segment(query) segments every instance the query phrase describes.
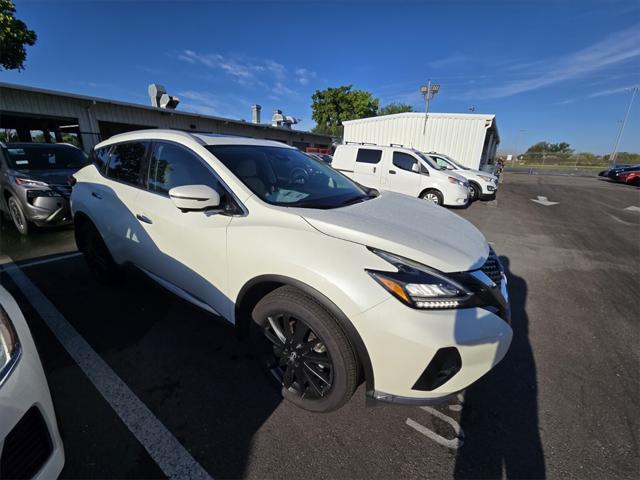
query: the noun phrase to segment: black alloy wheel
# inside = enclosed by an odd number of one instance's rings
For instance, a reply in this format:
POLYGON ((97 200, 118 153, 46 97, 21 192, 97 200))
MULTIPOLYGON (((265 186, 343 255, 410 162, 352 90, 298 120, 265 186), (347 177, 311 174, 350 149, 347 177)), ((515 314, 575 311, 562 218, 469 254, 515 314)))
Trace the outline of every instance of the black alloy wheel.
POLYGON ((319 336, 305 322, 286 313, 269 316, 263 327, 263 334, 272 345, 273 355, 268 366, 273 375, 282 383, 283 387, 301 398, 317 399, 325 396, 332 389, 334 371, 333 362, 325 344, 319 336))

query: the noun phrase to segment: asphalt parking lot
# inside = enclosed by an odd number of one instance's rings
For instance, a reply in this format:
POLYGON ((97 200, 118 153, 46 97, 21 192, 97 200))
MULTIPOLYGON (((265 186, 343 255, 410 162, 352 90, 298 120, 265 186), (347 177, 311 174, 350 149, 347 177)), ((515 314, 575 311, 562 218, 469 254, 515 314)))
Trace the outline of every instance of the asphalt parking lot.
POLYGON ((640 189, 593 178, 506 174, 495 202, 478 202, 467 209, 454 211, 479 226, 507 266, 513 313, 514 342, 502 363, 453 402, 437 409, 365 404, 363 385, 343 409, 325 416, 306 413, 281 400, 270 380, 257 368, 246 346, 235 341, 231 327, 174 297, 141 276, 132 274, 118 287, 103 287, 93 280, 75 246, 71 229, 40 232, 25 240, 5 222, 0 231, 0 280, 18 300, 34 335, 49 382, 66 451, 65 478, 153 478, 166 476, 167 470, 156 463, 158 447, 148 435, 144 444, 130 430, 142 410, 105 394, 100 374, 88 371, 94 364, 50 330, 52 310, 86 342, 88 348, 144 407, 141 424, 151 415, 205 473, 216 478, 363 478, 500 478, 635 478, 639 477, 640 387, 640 327, 638 323, 640 272, 640 189))

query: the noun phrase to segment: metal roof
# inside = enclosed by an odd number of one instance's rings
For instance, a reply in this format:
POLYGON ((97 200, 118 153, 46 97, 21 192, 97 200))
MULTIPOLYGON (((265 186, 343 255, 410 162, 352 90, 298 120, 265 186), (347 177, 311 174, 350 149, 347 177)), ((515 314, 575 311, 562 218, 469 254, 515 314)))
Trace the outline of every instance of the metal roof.
POLYGON ((222 117, 201 114, 176 110, 168 110, 155 107, 127 102, 77 94, 22 85, 0 82, 0 88, 5 88, 35 93, 50 95, 83 101, 93 104, 100 103, 120 106, 124 107, 187 117, 198 118, 261 128, 269 130, 300 133, 322 137, 330 138, 330 136, 302 130, 292 130, 275 127, 265 124, 255 124, 250 122, 222 117))

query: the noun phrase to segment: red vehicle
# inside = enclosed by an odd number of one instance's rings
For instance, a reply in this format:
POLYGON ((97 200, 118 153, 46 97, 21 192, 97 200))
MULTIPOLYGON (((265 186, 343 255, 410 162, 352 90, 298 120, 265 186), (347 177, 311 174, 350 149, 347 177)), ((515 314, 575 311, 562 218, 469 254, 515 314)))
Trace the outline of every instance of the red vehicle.
POLYGON ((635 170, 633 171, 622 172, 615 176, 616 181, 636 186, 640 186, 640 170, 635 170))

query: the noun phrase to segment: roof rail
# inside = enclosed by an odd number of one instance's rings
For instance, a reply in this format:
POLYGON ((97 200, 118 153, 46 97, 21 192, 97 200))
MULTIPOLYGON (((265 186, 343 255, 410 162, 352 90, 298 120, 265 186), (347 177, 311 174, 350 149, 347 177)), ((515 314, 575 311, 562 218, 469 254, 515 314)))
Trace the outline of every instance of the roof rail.
POLYGON ((391 143, 390 146, 392 147, 396 147, 405 148, 403 144, 397 144, 391 143))

